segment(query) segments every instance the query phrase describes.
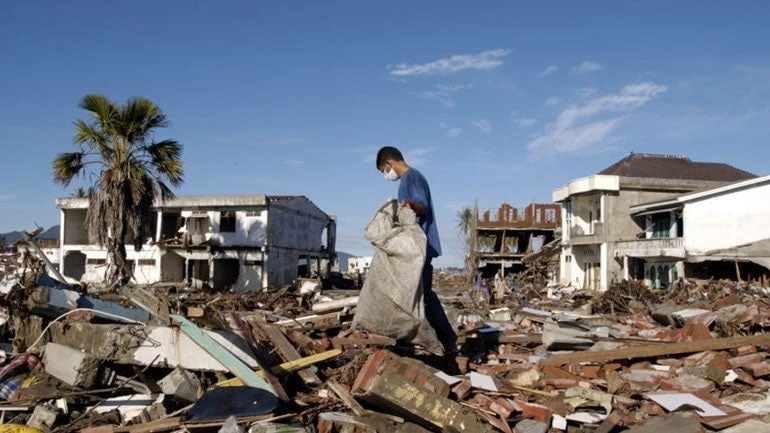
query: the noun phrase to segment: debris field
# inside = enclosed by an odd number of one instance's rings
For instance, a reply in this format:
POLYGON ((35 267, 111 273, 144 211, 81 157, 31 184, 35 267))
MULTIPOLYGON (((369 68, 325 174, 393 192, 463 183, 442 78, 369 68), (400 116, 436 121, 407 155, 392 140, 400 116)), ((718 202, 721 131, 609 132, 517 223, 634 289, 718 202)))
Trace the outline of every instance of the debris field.
POLYGON ((543 280, 525 272, 505 294, 488 301, 473 294, 472 283, 437 275, 438 291, 459 335, 458 356, 440 357, 390 337, 352 330, 349 326, 358 301, 358 291, 325 289, 320 280, 302 279, 277 291, 241 294, 201 292, 179 287, 128 287, 97 295, 56 280, 34 261, 0 283, 3 363, 0 373, 0 431, 135 433, 198 431, 355 433, 362 432, 623 432, 634 433, 755 432, 770 431, 770 310, 768 289, 757 284, 722 281, 690 281, 672 290, 652 291, 631 281, 616 284, 603 294, 543 285, 543 280))

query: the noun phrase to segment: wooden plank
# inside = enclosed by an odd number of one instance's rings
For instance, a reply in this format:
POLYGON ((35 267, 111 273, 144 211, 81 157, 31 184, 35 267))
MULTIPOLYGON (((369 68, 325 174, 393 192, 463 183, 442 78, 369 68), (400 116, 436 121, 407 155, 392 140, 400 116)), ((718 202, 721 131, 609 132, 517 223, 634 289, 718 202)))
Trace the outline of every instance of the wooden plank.
POLYGON ((313 315, 292 319, 281 320, 275 323, 275 325, 302 328, 307 328, 315 330, 331 329, 340 327, 342 322, 342 314, 339 312, 330 313, 321 315, 313 315))
POLYGON ((131 301, 136 306, 146 311, 159 320, 163 325, 167 325, 171 323, 170 316, 170 311, 168 307, 168 303, 161 300, 150 292, 138 287, 129 287, 124 289, 124 293, 131 301))
POLYGON ((170 317, 179 325, 181 330, 207 352, 221 363, 236 376, 240 378, 246 385, 263 389, 277 395, 276 392, 271 385, 258 375, 246 364, 223 347, 186 318, 178 315, 174 315, 170 317))
MULTIPOLYGON (((270 325, 257 323, 256 325, 261 329, 273 345, 277 350, 281 358, 285 361, 295 361, 301 359, 302 357, 284 335, 277 327, 270 325)), ((306 385, 311 386, 319 386, 323 383, 317 375, 309 369, 306 368, 298 371, 299 376, 306 385)))
MULTIPOLYGON (((331 350, 294 361, 286 362, 271 368, 272 372, 277 375, 287 374, 320 362, 332 359, 342 354, 342 350, 331 350)), ((242 386, 243 382, 238 378, 234 378, 228 380, 222 381, 216 384, 216 386, 242 386)), ((256 373, 262 377, 263 377, 264 373, 261 369, 256 373)))
POLYGON ((243 320, 237 313, 231 313, 231 318, 237 331, 239 331, 251 346, 254 350, 255 359, 260 368, 263 373, 263 376, 275 390, 279 400, 285 403, 289 403, 290 400, 277 377, 269 369, 269 365, 266 359, 265 360, 257 350, 258 346, 253 334, 252 329, 248 323, 243 320))
POLYGON ((670 355, 694 353, 711 350, 726 350, 750 345, 763 346, 770 346, 770 334, 723 338, 671 344, 666 343, 636 347, 623 348, 615 350, 590 351, 551 355, 539 361, 541 366, 557 366, 574 363, 589 362, 602 362, 627 359, 648 358, 670 355))
POLYGON ((312 306, 312 311, 315 313, 323 313, 332 311, 339 310, 357 305, 359 297, 358 296, 354 296, 329 302, 317 303, 312 306))
POLYGON ((364 409, 352 396, 342 385, 333 380, 329 380, 326 385, 332 390, 349 409, 353 411, 355 415, 360 416, 368 416, 369 412, 364 409))

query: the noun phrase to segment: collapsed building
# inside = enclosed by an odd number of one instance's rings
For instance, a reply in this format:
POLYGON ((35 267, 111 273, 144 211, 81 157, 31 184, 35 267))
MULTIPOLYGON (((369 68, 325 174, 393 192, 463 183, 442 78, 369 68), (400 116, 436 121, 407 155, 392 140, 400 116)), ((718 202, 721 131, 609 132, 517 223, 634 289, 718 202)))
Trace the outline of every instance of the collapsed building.
POLYGON ((631 216, 643 232, 640 240, 618 242, 616 257, 634 266, 624 266, 625 271, 634 270, 634 274, 627 273, 624 277, 644 281, 652 287, 666 287, 680 276, 698 278, 721 278, 754 280, 767 277, 770 272, 770 175, 711 189, 687 194, 670 199, 635 205, 630 207, 631 216))
MULTIPOLYGON (((561 283, 590 290, 606 290, 611 283, 626 279, 646 279, 650 285, 665 285, 683 275, 683 269, 676 259, 665 256, 671 253, 682 255, 684 246, 682 213, 666 207, 667 216, 647 214, 640 204, 663 202, 698 191, 711 190, 734 183, 754 179, 755 175, 726 164, 695 162, 684 156, 633 153, 597 174, 573 180, 553 192, 553 201, 563 204, 562 219, 562 245, 560 259, 561 283), (653 271, 647 259, 662 258, 653 271)), ((737 203, 726 206, 737 213, 739 207, 737 203)))
MULTIPOLYGON (((237 195, 215 196, 182 196, 156 203, 154 210, 158 215, 149 232, 154 233, 138 250, 127 248, 127 259, 137 284, 144 285, 161 283, 184 284, 199 288, 203 287, 249 291, 280 287, 291 282, 299 276, 309 276, 312 269, 321 269, 322 263, 329 267, 335 256, 336 218, 325 213, 305 196, 237 195)), ((60 198, 55 201, 60 213, 60 270, 63 275, 85 284, 98 284, 104 281, 108 255, 107 248, 93 243, 85 224, 89 202, 87 198, 60 198)))
MULTIPOLYGON (((545 245, 554 241, 561 226, 561 204, 541 204, 533 203, 522 209, 517 209, 504 202, 498 209, 482 210, 478 211, 472 234, 476 247, 474 252, 475 268, 483 268, 486 276, 502 271, 504 274, 520 272, 523 268, 522 259, 528 254, 539 251, 545 245)), ((557 269, 551 269, 555 273, 557 269)))

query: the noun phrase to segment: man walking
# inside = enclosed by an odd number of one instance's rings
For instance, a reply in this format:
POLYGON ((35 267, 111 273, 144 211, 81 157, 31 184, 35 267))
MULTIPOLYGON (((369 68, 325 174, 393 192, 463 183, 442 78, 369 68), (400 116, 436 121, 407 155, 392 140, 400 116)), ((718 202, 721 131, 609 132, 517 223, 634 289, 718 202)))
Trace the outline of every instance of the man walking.
POLYGON ((424 176, 417 170, 409 166, 404 160, 400 151, 393 147, 383 147, 378 152, 376 160, 377 169, 382 172, 387 180, 394 181, 400 180, 398 192, 398 200, 401 205, 408 207, 414 211, 418 218, 418 222, 427 236, 426 260, 423 268, 422 277, 426 318, 434 329, 447 354, 453 354, 457 352, 456 343, 457 337, 436 294, 432 289, 432 276, 433 272, 432 259, 441 255, 441 248, 429 186, 424 176))

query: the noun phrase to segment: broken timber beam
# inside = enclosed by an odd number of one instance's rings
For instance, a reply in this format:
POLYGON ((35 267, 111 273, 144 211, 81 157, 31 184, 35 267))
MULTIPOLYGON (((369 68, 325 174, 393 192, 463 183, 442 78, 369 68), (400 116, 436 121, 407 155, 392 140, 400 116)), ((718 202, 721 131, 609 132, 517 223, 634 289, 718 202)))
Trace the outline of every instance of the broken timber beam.
POLYGON ((759 346, 770 346, 770 334, 759 334, 761 335, 733 337, 696 341, 674 344, 664 343, 639 347, 622 348, 613 350, 589 351, 552 355, 540 360, 540 366, 556 366, 574 363, 591 362, 602 362, 627 359, 649 358, 668 355, 683 354, 712 350, 724 350, 752 345, 759 346))
POLYGON ((232 313, 231 318, 235 324, 236 327, 240 330, 242 335, 252 347, 254 351, 255 358, 263 373, 262 378, 263 376, 276 392, 279 399, 285 403, 289 402, 288 394, 286 393, 277 377, 271 371, 267 362, 258 351, 258 346, 251 329, 250 325, 246 322, 236 313, 232 313))
POLYGON ((358 295, 353 297, 350 297, 332 301, 329 302, 317 303, 312 306, 312 311, 315 313, 322 313, 329 312, 337 310, 341 310, 348 307, 352 307, 357 305, 359 299, 358 295))
MULTIPOLYGON (((280 357, 285 361, 295 361, 301 359, 302 357, 288 340, 284 334, 275 326, 258 323, 254 324, 260 328, 277 350, 280 357)), ((299 376, 306 385, 311 386, 319 386, 323 383, 319 377, 307 367, 298 371, 299 376)))
POLYGON ((177 315, 170 316, 175 322, 179 324, 181 330, 207 352, 230 370, 236 376, 242 380, 246 385, 258 388, 263 389, 277 396, 276 392, 271 385, 258 375, 242 361, 223 347, 217 342, 194 324, 184 317, 177 315))
MULTIPOLYGON (((326 361, 334 358, 342 354, 342 351, 336 349, 314 355, 294 361, 286 362, 272 367, 271 369, 272 373, 277 375, 286 374, 307 367, 316 363, 326 361)), ((216 386, 244 386, 242 379, 236 378, 230 379, 217 383, 216 386)), ((260 370, 256 372, 260 377, 264 377, 264 371, 260 370)))
POLYGON ((369 412, 362 407, 345 388, 334 380, 329 380, 326 384, 339 398, 348 408, 352 410, 355 415, 361 417, 369 415, 369 412))

